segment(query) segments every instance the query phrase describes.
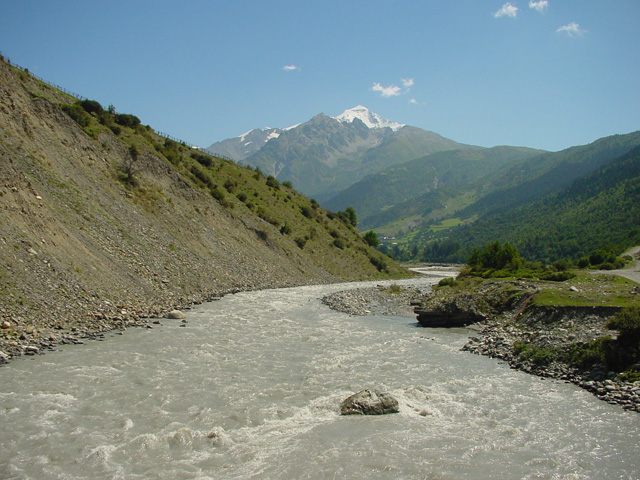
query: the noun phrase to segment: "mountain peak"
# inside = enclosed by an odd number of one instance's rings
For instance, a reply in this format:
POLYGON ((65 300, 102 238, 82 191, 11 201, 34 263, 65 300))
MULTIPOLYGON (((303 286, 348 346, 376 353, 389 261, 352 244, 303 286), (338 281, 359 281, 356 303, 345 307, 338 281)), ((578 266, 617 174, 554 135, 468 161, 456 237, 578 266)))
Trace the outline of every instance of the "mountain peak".
POLYGON ((341 114, 333 118, 343 123, 350 123, 357 119, 361 120, 368 128, 384 128, 389 127, 395 132, 406 125, 389 120, 383 118, 379 115, 370 111, 369 109, 361 105, 357 106, 346 110, 341 114))

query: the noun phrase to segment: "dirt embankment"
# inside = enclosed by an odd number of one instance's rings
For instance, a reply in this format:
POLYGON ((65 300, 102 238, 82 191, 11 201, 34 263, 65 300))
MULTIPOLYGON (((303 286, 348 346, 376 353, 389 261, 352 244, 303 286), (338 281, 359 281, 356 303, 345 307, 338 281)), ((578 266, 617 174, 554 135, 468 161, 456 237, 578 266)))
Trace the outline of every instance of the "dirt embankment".
MULTIPOLYGON (((60 343, 75 342, 108 330, 149 323, 153 317, 234 291, 322 283, 377 276, 380 270, 370 260, 378 253, 367 249, 359 235, 320 210, 302 215, 300 206, 310 202, 295 192, 275 191, 246 169, 216 159, 218 170, 194 163, 189 147, 177 145, 173 161, 186 166, 181 170, 162 153, 166 142, 147 127, 109 129, 93 116, 89 127, 81 127, 60 106, 73 104, 77 100, 0 61, 0 364, 16 355, 40 353, 60 343), (200 185, 192 170, 218 182, 217 193, 228 179, 229 189, 243 189, 244 202, 225 190, 226 204, 200 185), (257 206, 268 201, 277 205, 299 229, 290 234, 282 233, 282 226, 257 206), (123 167, 133 158, 129 144, 138 145, 134 187, 122 179, 123 167), (340 249, 334 245, 334 236, 341 237, 340 249), (332 255, 324 255, 322 248, 330 249, 332 255)), ((400 269, 388 262, 389 269, 400 269)))

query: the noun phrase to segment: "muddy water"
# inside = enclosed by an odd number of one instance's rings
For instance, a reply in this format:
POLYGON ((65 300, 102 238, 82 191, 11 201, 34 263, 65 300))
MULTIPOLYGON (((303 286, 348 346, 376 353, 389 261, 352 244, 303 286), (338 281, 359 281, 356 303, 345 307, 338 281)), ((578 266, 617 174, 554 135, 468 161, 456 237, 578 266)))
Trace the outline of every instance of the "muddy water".
POLYGON ((638 450, 640 415, 603 402, 572 385, 528 376, 496 361, 459 351, 470 333, 464 330, 428 330, 419 328, 410 317, 353 317, 329 310, 318 299, 347 285, 330 285, 235 294, 188 312, 188 324, 163 319, 163 327, 129 330, 123 335, 112 335, 104 341, 69 347, 43 356, 20 359, 0 369, 0 479, 241 479, 254 478, 507 479, 546 478, 567 479, 628 479, 640 477, 638 450), (388 391, 400 400, 401 413, 382 417, 340 417, 338 404, 347 396, 368 386, 388 391))

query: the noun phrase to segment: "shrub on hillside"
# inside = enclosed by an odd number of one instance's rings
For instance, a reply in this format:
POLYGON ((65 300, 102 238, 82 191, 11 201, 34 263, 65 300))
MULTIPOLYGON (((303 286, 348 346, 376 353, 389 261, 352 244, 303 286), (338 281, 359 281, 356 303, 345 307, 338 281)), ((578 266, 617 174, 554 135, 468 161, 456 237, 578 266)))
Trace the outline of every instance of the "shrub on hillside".
POLYGON ((104 109, 99 102, 92 100, 86 99, 79 102, 79 104, 88 114, 94 113, 98 115, 103 113, 104 109))
POLYGON ((365 241, 366 241, 368 245, 375 248, 379 245, 379 240, 377 234, 371 230, 367 232, 366 232, 363 237, 365 241))
POLYGON ((80 105, 76 104, 70 105, 61 105, 61 109, 70 117, 83 128, 87 127, 91 121, 91 117, 80 105))
POLYGON ((192 152, 190 156, 195 160, 202 165, 206 167, 211 167, 213 164, 213 160, 210 156, 197 152, 192 152))
POLYGON ((270 175, 269 175, 266 180, 266 185, 277 190, 279 190, 280 189, 280 185, 276 178, 274 176, 270 175))
POLYGON ((634 364, 640 361, 640 307, 630 307, 621 310, 607 322, 606 327, 611 330, 618 330, 618 338, 611 342, 606 352, 607 363, 609 367, 615 370, 622 370, 630 367, 634 364))
POLYGON ((140 120, 137 116, 129 114, 115 114, 115 122, 122 126, 128 127, 130 128, 134 128, 141 124, 140 120))
POLYGON ((380 258, 371 255, 370 259, 370 263, 376 267, 378 271, 382 272, 383 271, 387 270, 387 265, 385 261, 380 258))

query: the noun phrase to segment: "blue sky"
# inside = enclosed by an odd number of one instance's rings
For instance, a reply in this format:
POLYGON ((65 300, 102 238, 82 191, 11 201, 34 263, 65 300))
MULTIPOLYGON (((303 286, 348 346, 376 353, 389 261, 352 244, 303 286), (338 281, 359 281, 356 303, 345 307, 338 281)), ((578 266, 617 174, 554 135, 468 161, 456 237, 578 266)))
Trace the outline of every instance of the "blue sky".
POLYGON ((148 0, 110 1, 0 0, 0 53, 49 81, 107 105, 113 104, 119 112, 137 114, 143 123, 202 147, 262 126, 285 127, 305 121, 320 112, 334 116, 359 103, 388 119, 430 130, 460 142, 485 146, 518 145, 554 150, 587 143, 607 135, 640 130, 640 0, 531 0, 333 1, 152 1, 148 0))

